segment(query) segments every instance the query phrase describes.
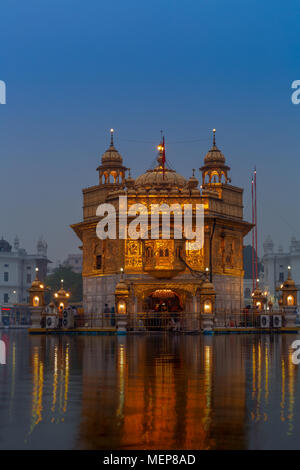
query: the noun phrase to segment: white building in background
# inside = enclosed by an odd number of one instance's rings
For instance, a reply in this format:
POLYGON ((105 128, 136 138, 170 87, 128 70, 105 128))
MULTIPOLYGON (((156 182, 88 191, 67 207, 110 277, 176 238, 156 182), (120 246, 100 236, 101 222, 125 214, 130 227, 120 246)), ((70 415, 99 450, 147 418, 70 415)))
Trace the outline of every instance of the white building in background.
POLYGON ((14 304, 20 304, 27 303, 29 295, 28 290, 35 276, 35 268, 39 267, 39 277, 42 282, 45 279, 47 271, 47 264, 50 262, 47 257, 47 244, 42 238, 38 241, 36 254, 28 254, 24 248, 20 248, 20 243, 18 237, 15 238, 13 246, 2 237, 0 241, 0 311, 8 308, 14 304))
POLYGON ((300 241, 296 241, 295 236, 291 238, 289 249, 284 252, 282 245, 279 246, 277 251, 274 251, 274 244, 272 239, 269 235, 263 244, 264 254, 262 260, 264 271, 262 280, 264 288, 269 292, 272 297, 276 298, 280 295, 276 291, 276 287, 279 287, 288 276, 288 266, 291 266, 293 280, 298 288, 300 287, 300 241))
POLYGON ((81 274, 82 272, 82 254, 80 253, 76 254, 69 254, 66 259, 63 263, 62 266, 71 268, 75 273, 81 274))

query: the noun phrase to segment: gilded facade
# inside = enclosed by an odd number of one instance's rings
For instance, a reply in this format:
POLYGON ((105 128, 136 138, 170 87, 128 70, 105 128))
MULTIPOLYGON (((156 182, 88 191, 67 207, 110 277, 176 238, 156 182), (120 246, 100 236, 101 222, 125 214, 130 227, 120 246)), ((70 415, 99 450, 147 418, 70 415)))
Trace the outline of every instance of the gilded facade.
POLYGON ((83 221, 71 226, 82 242, 83 264, 84 309, 86 313, 102 313, 105 304, 113 306, 116 285, 120 279, 120 271, 124 269, 124 277, 130 292, 129 313, 135 314, 151 308, 151 299, 159 297, 157 293, 164 290, 173 293, 181 310, 185 312, 198 312, 200 307, 199 290, 207 272, 211 277, 216 293, 216 313, 240 311, 243 304, 243 238, 253 226, 243 219, 243 189, 232 185, 229 175, 229 168, 222 153, 217 147, 214 132, 212 146, 206 155, 200 169, 202 177, 200 188, 198 179, 193 174, 188 180, 164 164, 161 145, 158 153, 156 166, 134 180, 131 176, 130 171, 124 166, 122 157, 114 145, 112 131, 110 147, 102 156, 101 164, 97 169, 100 178, 97 185, 83 189, 83 221), (189 250, 189 244, 183 235, 182 239, 174 239, 174 225, 175 215, 171 213, 170 239, 129 239, 110 239, 100 240, 95 231, 100 218, 96 214, 97 207, 102 203, 111 203, 116 208, 117 218, 117 235, 119 220, 119 196, 127 196, 127 211, 133 204, 142 203, 147 207, 150 217, 150 204, 179 204, 181 208, 186 204, 204 204, 204 246, 198 250, 189 250))

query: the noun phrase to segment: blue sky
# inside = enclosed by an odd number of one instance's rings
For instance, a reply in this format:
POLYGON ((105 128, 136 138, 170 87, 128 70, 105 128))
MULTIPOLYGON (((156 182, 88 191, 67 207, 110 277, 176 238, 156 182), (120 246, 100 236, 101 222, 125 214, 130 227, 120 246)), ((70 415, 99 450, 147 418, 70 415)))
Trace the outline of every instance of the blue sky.
POLYGON ((134 177, 145 171, 152 163, 161 128, 166 132, 167 156, 178 172, 190 177, 193 168, 199 168, 210 145, 212 127, 217 128, 217 143, 224 153, 231 168, 232 183, 245 188, 245 216, 250 220, 250 174, 255 164, 258 171, 259 243, 270 233, 277 244, 281 242, 287 247, 291 234, 300 239, 300 230, 298 194, 300 169, 299 121, 300 107, 291 103, 291 82, 300 78, 299 30, 300 6, 298 1, 218 0, 155 1, 117 0, 112 2, 65 0, 2 0, 0 7, 0 79, 7 83, 7 104, 0 106, 1 209, 1 232, 9 241, 18 233, 22 245, 32 251, 40 234, 47 238, 51 260, 63 259, 68 252, 76 252, 79 242, 68 225, 82 218, 82 188, 97 183, 96 168, 108 144, 110 127, 116 128, 116 145, 134 177))

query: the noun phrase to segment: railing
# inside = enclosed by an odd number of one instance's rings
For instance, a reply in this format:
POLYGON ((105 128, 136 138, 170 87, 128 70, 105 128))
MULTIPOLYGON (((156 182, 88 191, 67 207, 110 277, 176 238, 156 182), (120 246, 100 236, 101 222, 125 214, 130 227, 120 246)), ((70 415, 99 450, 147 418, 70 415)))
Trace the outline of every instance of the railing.
POLYGON ((132 330, 139 331, 172 331, 176 332, 185 331, 200 331, 201 327, 201 313, 180 312, 182 313, 174 312, 140 312, 130 318, 128 327, 132 330))
POLYGON ((284 318, 283 311, 279 310, 276 310, 268 312, 263 311, 259 312, 256 310, 250 310, 246 312, 245 311, 234 313, 219 313, 215 315, 214 322, 215 327, 246 328, 256 328, 260 327, 260 319, 261 315, 267 315, 271 317, 274 315, 282 315, 282 325, 284 326, 285 319, 284 318))
MULTIPOLYGON (((127 331, 147 332, 157 332, 161 331, 178 332, 195 332, 200 331, 203 327, 203 318, 200 313, 188 312, 152 312, 140 312, 133 314, 124 315, 112 313, 100 313, 77 315, 74 316, 74 321, 72 328, 105 328, 109 329, 117 327, 120 320, 125 320, 127 331)), ((233 313, 217 313, 213 317, 213 328, 257 328, 261 326, 260 315, 270 315, 268 316, 278 315, 282 315, 282 326, 285 326, 285 318, 281 310, 269 312, 259 312, 256 310, 250 310, 246 312, 244 311, 233 313)), ((270 327, 272 327, 272 321, 270 321, 270 327)))

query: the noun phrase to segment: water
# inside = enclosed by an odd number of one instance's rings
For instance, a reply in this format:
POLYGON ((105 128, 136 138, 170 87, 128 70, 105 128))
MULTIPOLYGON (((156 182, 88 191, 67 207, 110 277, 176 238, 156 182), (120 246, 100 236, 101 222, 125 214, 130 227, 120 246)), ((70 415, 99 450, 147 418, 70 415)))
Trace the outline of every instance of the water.
POLYGON ((118 337, 114 336, 87 336, 65 335, 31 336, 25 331, 1 331, 0 337, 6 341, 8 353, 7 365, 0 365, 0 449, 277 449, 296 449, 300 447, 299 367, 291 363, 291 343, 298 335, 287 334, 191 336, 159 335, 118 337))

